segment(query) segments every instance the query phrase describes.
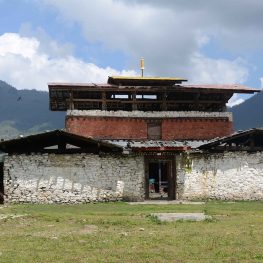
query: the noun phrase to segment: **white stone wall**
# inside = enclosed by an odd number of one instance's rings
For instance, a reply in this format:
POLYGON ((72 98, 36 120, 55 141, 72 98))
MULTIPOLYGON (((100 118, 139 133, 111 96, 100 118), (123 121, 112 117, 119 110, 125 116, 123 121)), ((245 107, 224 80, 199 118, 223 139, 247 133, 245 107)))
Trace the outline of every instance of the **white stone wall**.
POLYGON ((183 199, 211 199, 234 200, 263 200, 263 152, 250 154, 245 152, 231 152, 233 153, 201 155, 191 155, 187 158, 182 156, 177 158, 177 174, 178 198, 183 199))
POLYGON ((187 111, 159 111, 161 112, 154 111, 156 112, 150 111, 116 111, 88 110, 68 110, 67 112, 67 116, 94 116, 107 117, 111 117, 144 118, 228 118, 230 122, 231 120, 232 122, 232 113, 230 112, 209 112, 187 111))
POLYGON ((5 157, 4 169, 5 203, 15 202, 50 203, 82 203, 98 201, 120 200, 124 199, 131 200, 142 200, 144 197, 144 162, 143 157, 139 156, 108 156, 110 155, 101 156, 90 154, 76 154, 66 155, 44 154, 36 154, 32 155, 13 155, 5 157))

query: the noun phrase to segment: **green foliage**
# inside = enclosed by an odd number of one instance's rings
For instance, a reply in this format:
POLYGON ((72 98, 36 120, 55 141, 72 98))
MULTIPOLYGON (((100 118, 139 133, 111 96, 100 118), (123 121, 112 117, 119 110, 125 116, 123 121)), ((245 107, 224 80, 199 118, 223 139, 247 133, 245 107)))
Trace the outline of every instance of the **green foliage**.
POLYGON ((163 223, 160 219, 159 220, 157 216, 153 215, 150 214, 150 215, 145 216, 152 222, 156 224, 162 224, 163 223))
POLYGON ((184 169, 186 173, 191 173, 192 171, 192 160, 188 154, 182 153, 182 158, 181 162, 182 162, 181 164, 184 169))

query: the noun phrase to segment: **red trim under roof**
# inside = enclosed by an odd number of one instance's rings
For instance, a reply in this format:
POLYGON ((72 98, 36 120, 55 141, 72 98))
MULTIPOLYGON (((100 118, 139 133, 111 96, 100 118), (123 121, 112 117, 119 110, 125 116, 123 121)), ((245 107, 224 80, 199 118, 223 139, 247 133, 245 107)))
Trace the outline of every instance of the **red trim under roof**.
POLYGON ((191 150, 192 148, 188 146, 182 146, 180 147, 139 147, 141 148, 137 147, 132 147, 132 150, 136 152, 150 152, 154 151, 158 152, 173 151, 182 151, 191 150))

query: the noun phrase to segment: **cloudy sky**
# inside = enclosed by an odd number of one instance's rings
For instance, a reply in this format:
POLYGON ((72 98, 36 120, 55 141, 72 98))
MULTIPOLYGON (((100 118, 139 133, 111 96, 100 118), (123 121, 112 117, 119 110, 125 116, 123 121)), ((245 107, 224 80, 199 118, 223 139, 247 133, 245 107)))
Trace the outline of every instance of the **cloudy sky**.
MULTIPOLYGON (((190 83, 237 83, 261 89, 263 85, 263 0, 257 0, 156 0, 4 0, 0 0, 0 79, 5 81, 20 89, 28 89, 47 90, 47 82, 105 82, 109 75, 139 75, 139 61, 141 57, 145 57, 145 75, 152 76, 160 76, 183 77, 188 79, 190 83)), ((236 96, 231 103, 240 102, 247 97, 236 96)))

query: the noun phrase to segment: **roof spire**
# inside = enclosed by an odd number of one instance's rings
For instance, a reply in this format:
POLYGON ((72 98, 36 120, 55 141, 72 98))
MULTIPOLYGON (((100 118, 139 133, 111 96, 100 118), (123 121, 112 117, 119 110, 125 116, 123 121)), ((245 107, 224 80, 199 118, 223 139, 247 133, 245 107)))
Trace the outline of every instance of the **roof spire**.
POLYGON ((142 78, 144 75, 144 58, 141 58, 140 62, 141 76, 142 78))

